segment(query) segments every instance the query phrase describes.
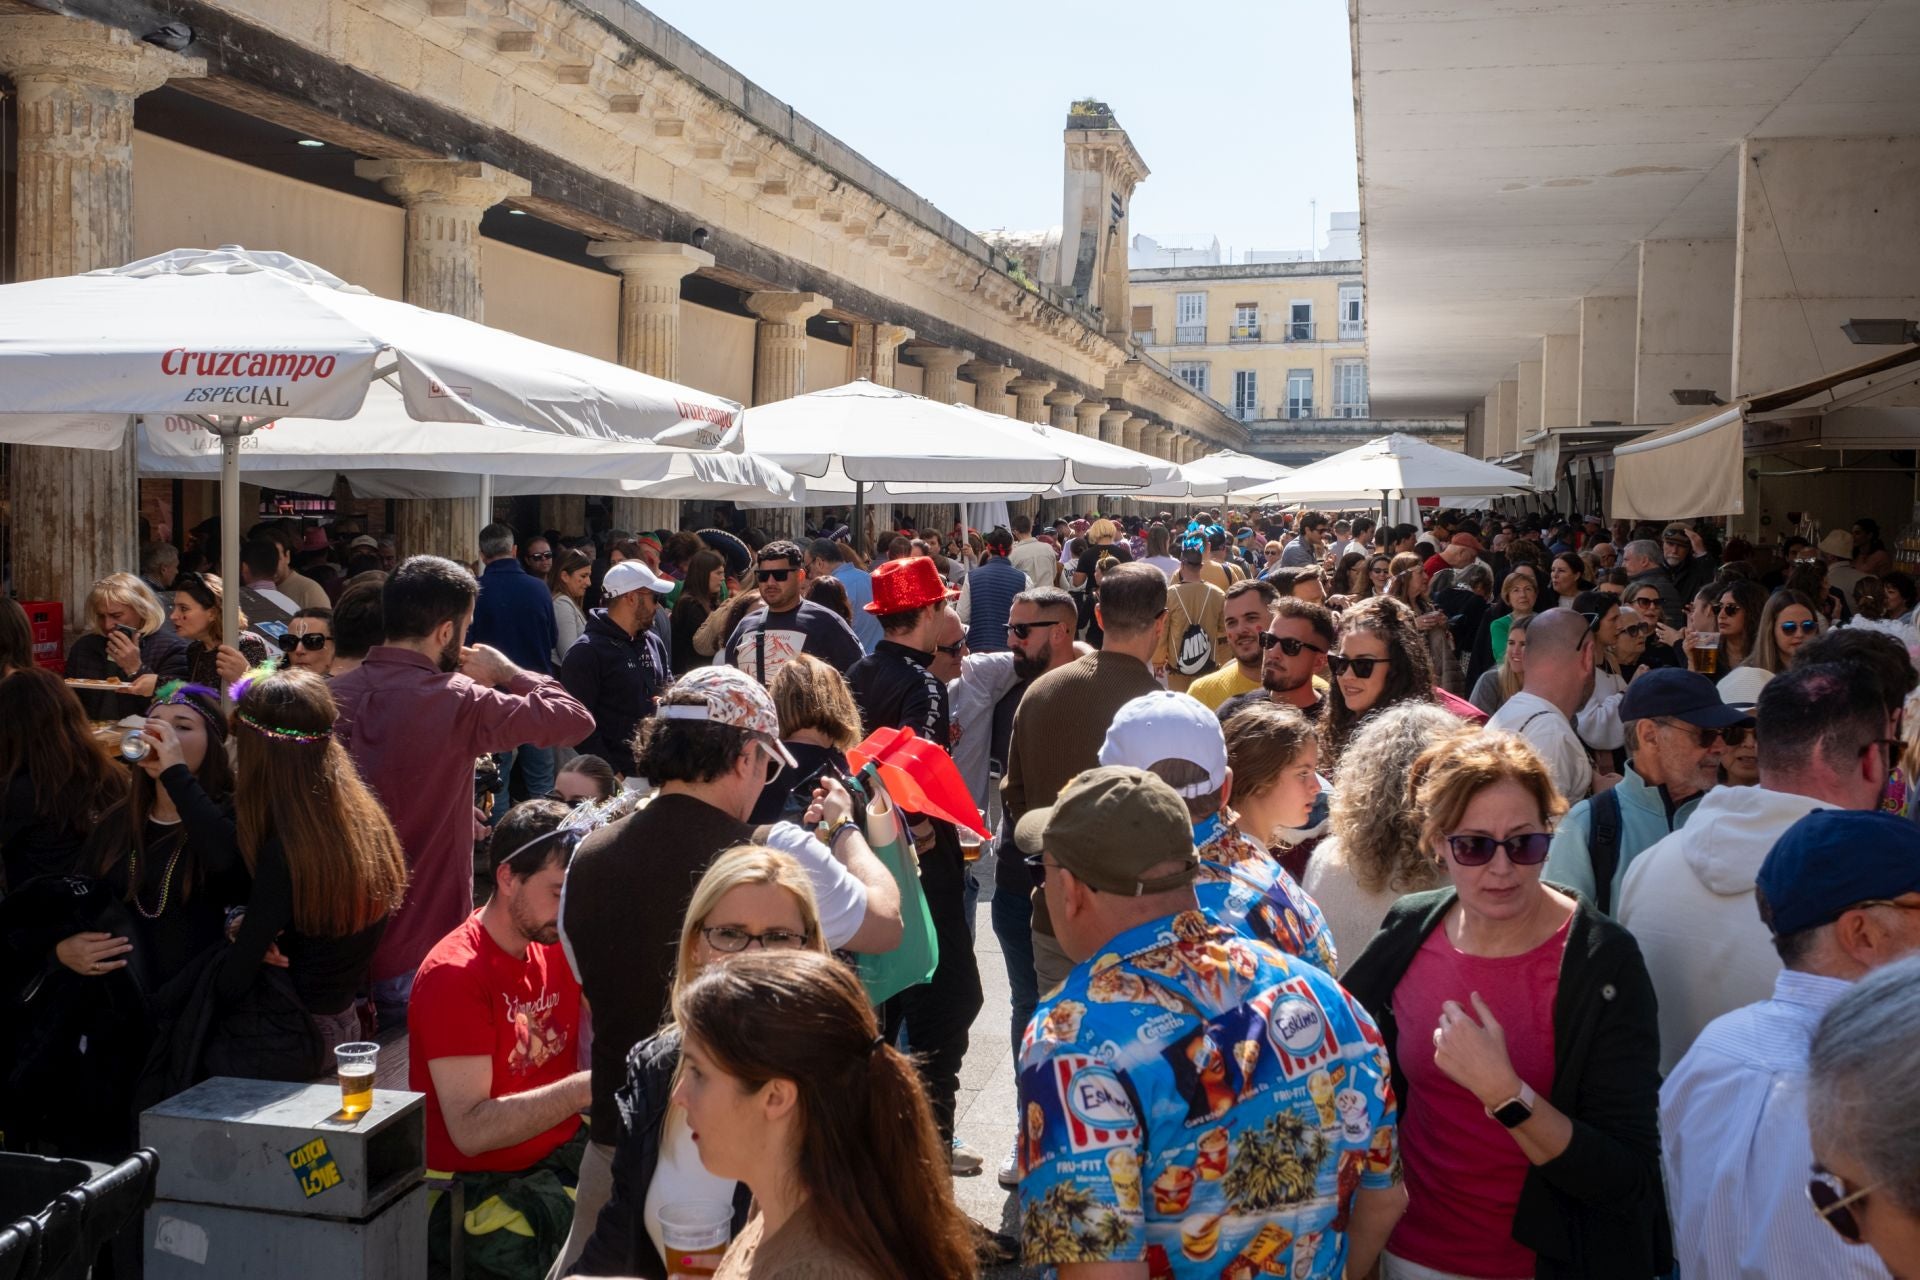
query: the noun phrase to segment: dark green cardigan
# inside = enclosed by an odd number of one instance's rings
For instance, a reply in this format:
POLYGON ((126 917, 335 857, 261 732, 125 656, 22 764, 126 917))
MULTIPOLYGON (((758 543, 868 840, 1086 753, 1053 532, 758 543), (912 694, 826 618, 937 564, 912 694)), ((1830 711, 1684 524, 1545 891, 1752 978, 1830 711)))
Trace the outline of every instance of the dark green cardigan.
MULTIPOLYGON (((1661 1173, 1658 1125, 1659 1055, 1655 993, 1636 942, 1625 929, 1568 889, 1576 899, 1553 1011, 1555 1075, 1547 1097, 1573 1124, 1572 1140, 1561 1156, 1527 1171, 1513 1221, 1512 1238, 1537 1254, 1539 1280, 1589 1276, 1598 1280, 1635 1280, 1668 1274, 1673 1264, 1661 1173)), ((1403 1117, 1411 1102, 1398 1056, 1392 994, 1423 943, 1457 901, 1450 887, 1403 897, 1394 905, 1373 941, 1342 975, 1342 983, 1375 1019, 1393 1056, 1393 1081, 1403 1117)))

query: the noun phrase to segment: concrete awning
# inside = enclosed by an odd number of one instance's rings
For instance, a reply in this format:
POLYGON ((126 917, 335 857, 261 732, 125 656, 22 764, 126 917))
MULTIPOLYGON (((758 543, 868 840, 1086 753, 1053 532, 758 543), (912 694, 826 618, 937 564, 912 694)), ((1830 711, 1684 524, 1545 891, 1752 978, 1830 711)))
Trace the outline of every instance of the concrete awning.
MULTIPOLYGON (((1741 514, 1744 506, 1744 462, 1751 433, 1762 448, 1779 448, 1795 443, 1821 444, 1817 434, 1812 441, 1790 441, 1767 431, 1764 424, 1787 420, 1821 419, 1831 413, 1837 417, 1861 403, 1920 379, 1920 345, 1915 345, 1789 387, 1742 398, 1733 404, 1714 408, 1614 448, 1615 472, 1611 513, 1615 519, 1665 520, 1692 516, 1741 514), (1843 384, 1895 369, 1900 372, 1819 404, 1803 404, 1843 384)), ((1878 447, 1893 447, 1892 439, 1878 447)))

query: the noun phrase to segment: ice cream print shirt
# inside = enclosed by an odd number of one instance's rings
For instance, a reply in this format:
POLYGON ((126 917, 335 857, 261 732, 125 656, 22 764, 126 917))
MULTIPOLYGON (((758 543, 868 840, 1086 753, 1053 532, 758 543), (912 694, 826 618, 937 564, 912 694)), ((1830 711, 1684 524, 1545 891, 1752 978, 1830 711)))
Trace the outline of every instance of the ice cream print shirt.
POLYGON ((1337 978, 1338 968, 1332 933, 1317 903, 1263 847, 1217 815, 1195 827, 1195 843, 1201 866, 1193 887, 1202 910, 1214 920, 1248 937, 1267 942, 1337 978))
POLYGON ((1027 1265, 1146 1260, 1150 1276, 1231 1280, 1335 1277, 1344 1274, 1347 1219, 1359 1188, 1389 1188, 1400 1179, 1389 1065, 1381 1036, 1368 1016, 1325 972, 1190 910, 1122 933, 1040 1005, 1023 1039, 1019 1080, 1021 1233, 1027 1265))

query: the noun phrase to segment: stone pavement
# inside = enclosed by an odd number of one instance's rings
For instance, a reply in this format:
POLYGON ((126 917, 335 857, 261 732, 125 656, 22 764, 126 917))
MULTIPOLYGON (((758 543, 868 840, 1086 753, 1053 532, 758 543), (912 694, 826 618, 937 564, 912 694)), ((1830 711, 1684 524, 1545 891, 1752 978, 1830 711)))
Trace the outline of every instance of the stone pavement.
MULTIPOLYGON (((993 891, 994 855, 990 852, 973 867, 982 892, 975 913, 975 948, 984 995, 983 1007, 972 1028, 956 1106, 956 1129, 959 1137, 982 1154, 986 1163, 981 1175, 953 1179, 955 1198, 964 1212, 989 1229, 1017 1237, 1017 1194, 1002 1189, 997 1183, 997 1168, 1012 1144, 1016 1128, 1015 1082, 1010 1041, 1008 984, 1000 947, 990 923, 990 902, 993 891)), ((1009 1266, 982 1271, 982 1280, 1035 1280, 1050 1274, 1049 1269, 1009 1266)))

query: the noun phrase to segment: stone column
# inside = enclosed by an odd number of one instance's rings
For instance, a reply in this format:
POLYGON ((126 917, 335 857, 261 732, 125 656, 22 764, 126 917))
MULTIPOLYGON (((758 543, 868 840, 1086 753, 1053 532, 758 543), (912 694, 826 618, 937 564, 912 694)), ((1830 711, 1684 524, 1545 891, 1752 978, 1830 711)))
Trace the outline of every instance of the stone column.
POLYGON ((1045 403, 1050 412, 1049 422, 1054 428, 1077 433, 1076 408, 1086 398, 1079 393, 1067 390, 1056 390, 1046 394, 1045 403))
POLYGON ((1083 400, 1074 407, 1075 422, 1075 432, 1090 439, 1098 439, 1100 418, 1108 409, 1108 405, 1101 399, 1083 400))
POLYGON ((856 379, 865 379, 883 387, 894 388, 898 347, 915 336, 915 331, 904 326, 878 322, 858 322, 853 327, 853 361, 852 376, 856 379))
POLYGON ((922 395, 941 404, 954 404, 957 388, 957 370, 973 359, 973 352, 964 350, 940 347, 924 347, 914 351, 924 371, 922 395))
POLYGON ((1142 450, 1142 441, 1146 428, 1150 425, 1148 420, 1141 416, 1133 416, 1128 419, 1124 425, 1121 442, 1123 446, 1137 452, 1142 450))
MULTIPOLYGON (((831 299, 817 293, 761 291, 747 295, 745 306, 757 319, 753 403, 766 404, 807 392, 807 352, 806 321, 831 305, 831 299)), ((773 536, 797 538, 804 534, 804 512, 797 506, 756 511, 750 518, 773 536)))
MULTIPOLYGON (((205 61, 169 53, 120 31, 88 21, 38 14, 0 17, 0 70, 14 82, 18 103, 14 279, 24 281, 123 265, 133 258, 132 195, 133 100, 169 80, 205 75, 205 61)), ((81 606, 92 583, 112 572, 138 572, 138 490, 133 438, 111 451, 16 445, 11 452, 11 524, 13 584, 21 599, 62 601, 69 636, 82 630, 81 606)))
POLYGON ((1130 410, 1123 407, 1110 407, 1101 414, 1099 421, 1099 439, 1106 443, 1118 445, 1121 441, 1124 425, 1132 415, 1130 410))
MULTIPOLYGON (((387 194, 402 201, 406 209, 404 296, 409 303, 477 321, 484 320, 479 223, 486 210, 503 201, 530 195, 529 181, 482 162, 453 160, 363 159, 354 164, 357 177, 378 183, 387 194)), ((396 504, 396 531, 402 556, 433 553, 468 564, 477 560, 477 539, 482 517, 476 501, 461 499, 406 500, 396 504)))
MULTIPOLYGON (((688 245, 670 242, 619 241, 590 243, 587 251, 621 274, 619 363, 654 376, 678 382, 678 348, 681 281, 688 275, 714 264, 713 255, 688 245)), ((680 504, 677 500, 615 497, 610 500, 610 514, 615 527, 635 530, 678 529, 680 504)))
POLYGON ((1019 374, 1019 370, 1009 366, 974 360, 962 370, 970 376, 975 388, 975 407, 1004 417, 1007 413, 1008 386, 1019 374))
POLYGON ((1049 418, 1046 406, 1051 403, 1055 385, 1054 381, 1033 377, 1021 377, 1009 384, 1016 400, 1015 417, 1022 421, 1033 423, 1047 423, 1049 418))

